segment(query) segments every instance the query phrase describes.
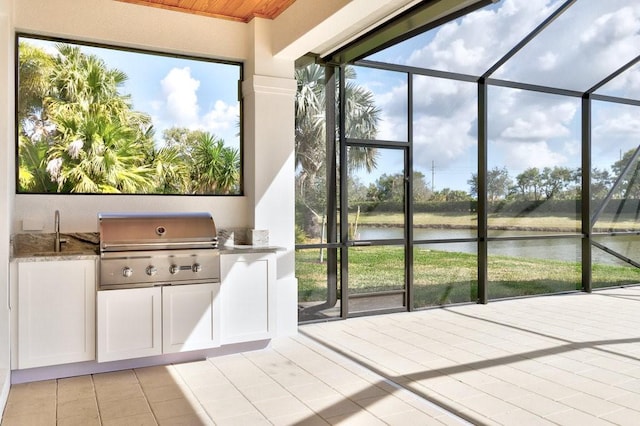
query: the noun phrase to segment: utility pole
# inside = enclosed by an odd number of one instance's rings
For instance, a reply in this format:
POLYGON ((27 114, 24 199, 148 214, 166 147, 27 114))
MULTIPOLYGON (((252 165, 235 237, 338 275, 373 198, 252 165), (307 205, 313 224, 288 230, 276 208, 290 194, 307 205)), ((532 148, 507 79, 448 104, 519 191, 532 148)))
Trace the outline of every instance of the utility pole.
POLYGON ((435 160, 432 160, 432 192, 435 192, 435 160))

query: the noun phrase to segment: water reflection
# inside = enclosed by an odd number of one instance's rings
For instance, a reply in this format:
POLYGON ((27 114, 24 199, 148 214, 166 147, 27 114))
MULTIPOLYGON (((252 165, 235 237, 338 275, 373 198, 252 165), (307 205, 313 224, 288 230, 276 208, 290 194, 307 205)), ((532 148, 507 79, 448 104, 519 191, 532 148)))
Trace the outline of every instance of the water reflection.
MULTIPOLYGON (((520 240, 502 241, 492 247, 491 252, 496 255, 500 255, 560 260, 574 262, 580 259, 580 253, 573 248, 579 245, 574 237, 570 239, 540 239, 533 242, 520 240)), ((630 235, 628 236, 599 236, 595 239, 600 243, 636 261, 640 261, 640 236, 630 235)), ((473 239, 477 237, 476 230, 470 229, 446 229, 418 228, 414 231, 414 241, 423 240, 456 239, 473 239)), ((403 228, 381 227, 367 227, 359 226, 358 239, 367 240, 403 239, 403 228)), ((472 241, 465 243, 436 243, 422 245, 435 250, 469 253, 477 253, 477 243, 472 241)), ((620 265, 620 261, 608 254, 594 248, 592 253, 593 263, 612 265, 620 265)), ((513 237, 547 235, 549 233, 526 231, 502 231, 499 236, 506 237, 513 237)))

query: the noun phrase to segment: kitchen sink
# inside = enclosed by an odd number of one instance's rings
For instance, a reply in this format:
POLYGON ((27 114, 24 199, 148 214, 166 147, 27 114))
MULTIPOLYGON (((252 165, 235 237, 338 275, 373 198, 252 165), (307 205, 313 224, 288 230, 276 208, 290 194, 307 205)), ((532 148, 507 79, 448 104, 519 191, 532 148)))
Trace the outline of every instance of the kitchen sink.
POLYGON ((95 253, 79 250, 66 250, 62 249, 61 251, 57 252, 52 250, 52 251, 35 252, 22 254, 24 255, 36 257, 42 257, 63 256, 86 255, 95 254, 95 253))
POLYGON ((86 255, 94 255, 98 253, 98 244, 92 241, 91 235, 83 234, 61 234, 67 242, 62 245, 62 249, 58 252, 54 250, 55 244, 55 234, 51 233, 30 233, 26 234, 15 234, 13 240, 13 257, 38 257, 61 256, 86 255))

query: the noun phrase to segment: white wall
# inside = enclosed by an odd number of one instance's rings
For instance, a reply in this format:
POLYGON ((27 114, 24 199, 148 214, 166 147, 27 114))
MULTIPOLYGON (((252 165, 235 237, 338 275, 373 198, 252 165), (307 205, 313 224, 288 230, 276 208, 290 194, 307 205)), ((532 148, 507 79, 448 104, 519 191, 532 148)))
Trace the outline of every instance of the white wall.
MULTIPOLYGON (((15 4, 15 31, 111 44, 126 47, 144 48, 163 52, 187 54, 218 59, 227 59, 246 62, 251 43, 248 37, 247 25, 237 22, 218 20, 195 15, 139 6, 111 0, 54 0, 45 2, 38 0, 13 0, 15 4)), ((247 197, 183 197, 155 196, 52 196, 19 194, 15 196, 15 205, 11 229, 13 233, 23 232, 23 221, 40 224, 49 232, 53 229, 53 213, 57 208, 61 213, 61 231, 66 232, 97 232, 97 213, 104 211, 128 212, 139 211, 208 211, 213 214, 218 227, 253 227, 250 221, 252 208, 247 197)), ((246 168, 245 179, 252 181, 253 170, 246 168)))
MULTIPOLYGON (((14 146, 13 126, 4 118, 13 116, 13 98, 11 90, 0 90, 0 170, 7 171, 4 176, 0 176, 0 321, 0 418, 8 395, 10 380, 10 331, 9 293, 9 251, 10 217, 13 201, 12 193, 14 178, 12 173, 7 172, 13 170, 14 146)), ((0 0, 0 87, 10 88, 13 80, 13 51, 11 17, 11 3, 7 0, 0 0)))
POLYGON ((294 69, 292 61, 273 58, 271 41, 277 23, 262 19, 254 19, 249 25, 254 42, 250 57, 248 69, 251 76, 244 81, 245 110, 249 119, 247 123, 247 167, 255 171, 248 195, 254 208, 252 222, 256 229, 268 229, 270 233, 270 244, 290 248, 286 251, 278 253, 277 273, 278 327, 281 334, 294 334, 297 328, 297 281, 295 277, 295 253, 294 212, 295 198, 294 188, 295 176, 294 151, 295 102, 296 83, 293 77, 294 69))

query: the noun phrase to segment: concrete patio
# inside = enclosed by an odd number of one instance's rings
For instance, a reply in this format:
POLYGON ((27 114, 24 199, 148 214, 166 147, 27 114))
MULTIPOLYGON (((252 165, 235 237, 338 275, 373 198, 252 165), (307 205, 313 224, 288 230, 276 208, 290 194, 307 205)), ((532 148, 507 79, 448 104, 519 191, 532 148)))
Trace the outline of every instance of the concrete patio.
POLYGON ((640 308, 640 286, 594 292, 521 299, 355 319, 301 326, 297 337, 277 339, 265 350, 221 357, 193 363, 147 368, 12 386, 2 425, 131 424, 232 424, 321 425, 433 424, 522 425, 530 424, 597 425, 640 425, 640 308))

